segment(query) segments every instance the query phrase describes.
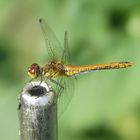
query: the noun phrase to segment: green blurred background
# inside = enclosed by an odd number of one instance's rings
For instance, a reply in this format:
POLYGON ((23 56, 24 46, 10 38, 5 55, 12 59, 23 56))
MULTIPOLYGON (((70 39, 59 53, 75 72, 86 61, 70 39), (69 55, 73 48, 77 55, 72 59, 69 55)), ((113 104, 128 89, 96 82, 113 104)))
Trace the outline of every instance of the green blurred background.
POLYGON ((140 0, 74 0, 42 0, 38 1, 32 0, 26 0, 22 1, 14 0, 1 0, 0 3, 0 140, 19 140, 18 129, 17 98, 25 83, 30 79, 27 75, 27 67, 34 62, 42 64, 46 62, 47 54, 45 47, 44 41, 38 21, 41 16, 48 22, 55 32, 61 43, 63 41, 64 31, 68 31, 69 42, 69 46, 71 54, 72 62, 79 65, 120 61, 130 61, 134 63, 133 67, 126 69, 106 71, 101 71, 80 76, 75 82, 75 94, 68 108, 59 120, 59 140, 140 140, 140 88, 139 84, 140 56, 140 0))

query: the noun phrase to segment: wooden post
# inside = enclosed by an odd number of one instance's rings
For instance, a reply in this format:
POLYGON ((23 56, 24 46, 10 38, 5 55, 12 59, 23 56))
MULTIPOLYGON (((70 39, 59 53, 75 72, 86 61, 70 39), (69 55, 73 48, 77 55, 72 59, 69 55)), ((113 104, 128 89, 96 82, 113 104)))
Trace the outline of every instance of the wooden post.
POLYGON ((21 92, 19 99, 19 104, 18 111, 19 115, 20 133, 20 140, 57 140, 57 99, 54 92, 48 86, 45 82, 42 82, 40 85, 40 81, 35 81, 37 82, 33 82, 27 83, 21 92))

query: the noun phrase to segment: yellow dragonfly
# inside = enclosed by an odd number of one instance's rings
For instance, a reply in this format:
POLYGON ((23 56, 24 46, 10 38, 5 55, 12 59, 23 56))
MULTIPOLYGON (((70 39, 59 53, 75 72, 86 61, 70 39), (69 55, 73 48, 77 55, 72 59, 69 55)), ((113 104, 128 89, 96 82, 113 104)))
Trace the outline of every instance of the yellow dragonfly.
POLYGON ((130 62, 117 62, 101 64, 95 64, 82 66, 72 65, 70 64, 70 60, 68 46, 68 41, 67 34, 65 31, 64 42, 64 48, 62 47, 54 33, 47 23, 46 23, 44 19, 40 19, 39 21, 45 40, 47 51, 49 58, 48 62, 43 66, 38 65, 37 63, 33 63, 29 68, 28 71, 28 75, 33 79, 40 77, 42 82, 43 80, 48 81, 55 83, 56 87, 55 87, 57 95, 58 95, 60 102, 63 102, 61 106, 61 111, 59 112, 63 112, 67 106, 71 99, 73 94, 73 82, 72 77, 76 77, 82 74, 83 74, 96 71, 97 70, 104 70, 115 69, 126 68, 132 66, 132 63, 130 62))

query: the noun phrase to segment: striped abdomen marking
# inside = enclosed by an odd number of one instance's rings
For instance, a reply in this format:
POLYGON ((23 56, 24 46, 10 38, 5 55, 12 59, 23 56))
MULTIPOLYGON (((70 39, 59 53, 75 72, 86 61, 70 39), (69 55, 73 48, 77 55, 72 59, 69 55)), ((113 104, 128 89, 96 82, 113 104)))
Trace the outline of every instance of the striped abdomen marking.
POLYGON ((114 63, 102 64, 89 65, 83 66, 65 66, 66 72, 65 74, 68 76, 75 76, 85 73, 91 72, 95 70, 99 70, 112 69, 126 68, 127 67, 132 66, 132 63, 130 62, 112 62, 114 63))

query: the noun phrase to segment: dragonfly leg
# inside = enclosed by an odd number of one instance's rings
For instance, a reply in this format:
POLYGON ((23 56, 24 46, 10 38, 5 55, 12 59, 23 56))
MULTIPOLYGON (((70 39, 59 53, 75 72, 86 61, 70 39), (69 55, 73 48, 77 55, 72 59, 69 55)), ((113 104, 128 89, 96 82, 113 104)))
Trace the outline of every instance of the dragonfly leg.
POLYGON ((43 80, 49 87, 49 91, 52 91, 53 90, 51 86, 49 86, 47 80, 50 80, 50 78, 46 77, 43 79, 43 76, 41 79, 41 84, 43 80))
POLYGON ((43 81, 44 80, 42 74, 40 77, 40 80, 39 87, 43 81))
POLYGON ((30 81, 29 79, 29 84, 30 82, 33 88, 34 85, 32 83, 32 81, 35 79, 31 79, 30 81))
POLYGON ((53 79, 49 79, 49 80, 60 87, 60 89, 57 94, 60 96, 62 93, 64 89, 64 86, 62 85, 57 81, 53 79))

